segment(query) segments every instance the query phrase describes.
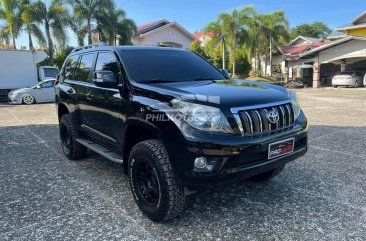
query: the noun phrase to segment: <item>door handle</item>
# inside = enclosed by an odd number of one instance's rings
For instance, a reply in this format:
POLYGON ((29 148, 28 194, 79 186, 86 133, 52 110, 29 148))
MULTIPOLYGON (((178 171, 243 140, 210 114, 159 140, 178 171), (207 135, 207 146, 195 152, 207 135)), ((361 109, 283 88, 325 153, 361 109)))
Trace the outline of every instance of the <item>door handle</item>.
POLYGON ((90 93, 87 93, 86 96, 87 101, 88 100, 91 100, 96 96, 90 93))
POLYGON ((69 88, 69 90, 68 88, 66 92, 70 94, 75 94, 76 92, 73 88, 69 88))

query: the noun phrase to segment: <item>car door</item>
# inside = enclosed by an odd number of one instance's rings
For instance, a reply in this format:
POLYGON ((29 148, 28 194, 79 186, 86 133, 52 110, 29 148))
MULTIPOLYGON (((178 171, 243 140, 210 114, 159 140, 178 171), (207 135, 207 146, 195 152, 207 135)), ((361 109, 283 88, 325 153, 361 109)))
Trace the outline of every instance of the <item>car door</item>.
POLYGON ((37 102, 46 102, 51 101, 52 97, 54 101, 54 97, 55 94, 54 89, 54 82, 53 80, 51 81, 46 81, 38 85, 35 89, 35 97, 37 102))
MULTIPOLYGON (((116 56, 113 52, 99 52, 96 56, 95 64, 90 69, 92 73, 85 73, 90 70, 83 70, 79 67, 79 72, 85 81, 82 92, 80 90, 78 95, 79 101, 79 107, 81 119, 81 127, 90 135, 109 144, 117 146, 119 142, 118 138, 120 137, 121 121, 119 110, 120 98, 114 97, 120 95, 119 90, 112 88, 104 88, 96 86, 92 80, 93 76, 92 71, 107 70, 114 72, 118 77, 120 71, 116 56)), ((80 65, 84 64, 84 56, 81 56, 80 65)), ((90 63, 88 65, 89 68, 90 63)))
POLYGON ((63 67, 60 76, 60 82, 59 87, 61 91, 58 93, 60 94, 59 98, 67 100, 69 108, 75 117, 75 123, 80 126, 79 116, 79 112, 76 107, 77 107, 77 102, 78 100, 76 90, 78 85, 77 76, 77 67, 79 62, 80 56, 79 54, 72 54, 66 61, 66 62, 63 67))
POLYGON ((41 84, 41 89, 39 89, 41 93, 43 102, 47 102, 54 101, 55 95, 54 84, 54 80, 49 80, 51 81, 47 81, 41 84))

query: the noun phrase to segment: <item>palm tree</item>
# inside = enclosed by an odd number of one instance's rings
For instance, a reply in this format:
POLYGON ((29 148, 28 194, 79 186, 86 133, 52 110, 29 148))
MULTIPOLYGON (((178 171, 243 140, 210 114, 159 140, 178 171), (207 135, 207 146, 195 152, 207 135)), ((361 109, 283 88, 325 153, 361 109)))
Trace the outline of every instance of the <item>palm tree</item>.
POLYGON ((87 27, 84 23, 84 21, 76 18, 71 18, 70 22, 70 26, 72 30, 73 30, 77 37, 78 45, 80 46, 84 46, 84 38, 87 34, 87 27))
POLYGON ((117 40, 120 45, 131 44, 131 38, 135 35, 136 31, 136 26, 133 20, 127 18, 124 10, 120 9, 115 9, 114 3, 109 10, 104 12, 100 12, 96 17, 97 32, 99 33, 99 41, 105 41, 111 45, 117 45, 117 40))
POLYGON ((269 48, 270 54, 269 52, 270 60, 270 69, 269 73, 271 77, 272 75, 272 60, 273 46, 274 46, 278 45, 281 41, 284 42, 288 40, 289 36, 289 24, 288 20, 285 16, 285 12, 283 11, 277 11, 275 12, 274 12, 268 16, 268 23, 267 27, 269 34, 269 42, 270 46, 269 48))
POLYGON ((0 27, 0 48, 4 48, 5 46, 9 46, 10 44, 10 34, 6 28, 0 27))
POLYGON ((224 34, 226 37, 227 43, 229 47, 232 64, 233 68, 232 67, 233 76, 237 75, 236 74, 236 68, 235 70, 236 62, 236 58, 237 40, 239 35, 242 31, 246 31, 245 27, 250 26, 251 18, 255 12, 254 8, 250 5, 239 10, 233 10, 231 14, 226 13, 220 14, 218 18, 222 21, 222 26, 224 34))
POLYGON ((205 27, 204 32, 205 33, 213 33, 213 39, 215 47, 219 44, 221 43, 222 45, 222 67, 224 70, 226 66, 225 61, 226 56, 225 49, 226 48, 225 39, 226 39, 224 31, 223 26, 222 20, 219 18, 212 22, 211 22, 205 27))
POLYGON ((92 44, 93 33, 97 32, 97 24, 98 17, 102 16, 104 13, 108 12, 109 9, 113 8, 114 4, 113 0, 67 0, 72 6, 74 10, 74 14, 75 18, 79 20, 84 22, 87 34, 88 40, 88 44, 92 44))
MULTIPOLYGON (((270 41, 271 35, 272 33, 270 29, 268 28, 271 16, 270 14, 265 14, 261 15, 257 15, 257 20, 256 18, 257 23, 257 27, 258 31, 257 35, 258 43, 256 47, 257 47, 257 56, 258 60, 261 60, 261 56, 264 54, 265 59, 264 62, 265 68, 264 72, 264 76, 267 76, 268 56, 268 51, 270 47, 270 41)), ((261 69, 261 66, 258 67, 261 69)))
POLYGON ((69 14, 65 6, 63 5, 61 0, 51 0, 48 7, 44 1, 38 0, 37 2, 33 3, 31 7, 28 7, 25 11, 24 15, 28 16, 28 18, 34 20, 35 23, 39 23, 43 24, 45 28, 45 32, 48 46, 48 50, 51 66, 54 62, 54 43, 52 37, 53 35, 61 45, 65 45, 67 41, 66 29, 68 25, 69 21, 69 14))
POLYGON ((21 18, 25 26, 25 31, 27 32, 29 41, 29 49, 33 51, 34 47, 32 36, 36 37, 36 38, 38 42, 41 46, 45 46, 46 45, 46 41, 43 33, 39 27, 37 20, 33 15, 29 14, 32 10, 33 5, 28 2, 24 5, 23 6, 24 10, 22 11, 21 18))
POLYGON ((17 38, 19 34, 21 29, 22 23, 21 17, 20 17, 22 9, 22 5, 23 1, 15 0, 1 0, 2 6, 2 8, 0 8, 0 19, 4 19, 6 21, 6 25, 4 26, 5 32, 6 32, 10 35, 12 40, 13 48, 16 49, 16 38, 17 38))

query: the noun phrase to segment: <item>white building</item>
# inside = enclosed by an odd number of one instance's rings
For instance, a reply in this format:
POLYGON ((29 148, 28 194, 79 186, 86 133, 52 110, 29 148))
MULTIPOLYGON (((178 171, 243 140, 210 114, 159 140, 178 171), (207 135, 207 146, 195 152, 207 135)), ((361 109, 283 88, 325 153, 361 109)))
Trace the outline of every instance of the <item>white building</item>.
POLYGON ((132 40, 133 45, 156 46, 162 45, 179 48, 187 49, 191 43, 196 38, 192 34, 176 22, 170 22, 166 20, 160 20, 158 21, 138 26, 137 30, 137 34, 132 40))

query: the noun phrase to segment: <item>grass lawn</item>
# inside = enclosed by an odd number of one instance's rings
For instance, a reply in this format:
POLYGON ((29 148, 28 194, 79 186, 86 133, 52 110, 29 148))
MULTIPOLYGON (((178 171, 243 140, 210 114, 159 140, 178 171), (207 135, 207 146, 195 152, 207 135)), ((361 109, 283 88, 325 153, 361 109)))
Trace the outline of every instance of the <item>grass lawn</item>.
POLYGON ((247 80, 256 81, 262 82, 273 83, 281 83, 281 81, 276 79, 277 78, 271 77, 257 77, 251 76, 246 78, 247 80))

